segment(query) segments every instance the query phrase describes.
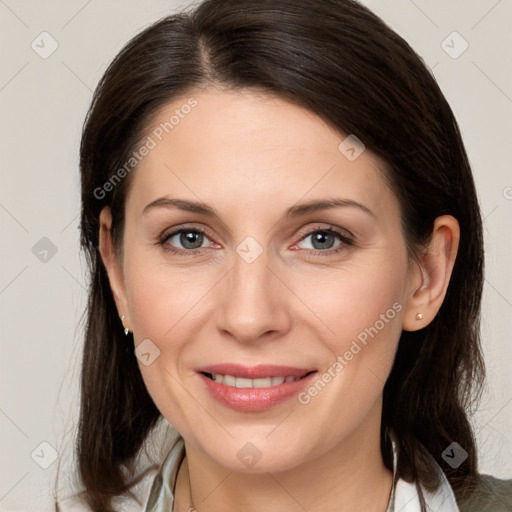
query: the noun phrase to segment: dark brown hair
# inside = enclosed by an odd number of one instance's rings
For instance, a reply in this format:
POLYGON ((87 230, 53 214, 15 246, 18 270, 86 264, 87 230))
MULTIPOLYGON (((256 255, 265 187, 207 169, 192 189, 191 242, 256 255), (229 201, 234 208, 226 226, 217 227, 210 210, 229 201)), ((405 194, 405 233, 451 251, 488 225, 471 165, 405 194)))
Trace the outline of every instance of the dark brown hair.
POLYGON ((452 214, 461 226, 459 250, 444 303, 432 323, 417 332, 402 332, 395 364, 385 386, 381 438, 384 463, 391 468, 389 434, 394 433, 400 449, 398 469, 400 477, 432 488, 437 485, 434 468, 424 452, 425 448, 441 466, 457 494, 473 483, 477 473, 477 449, 467 414, 478 398, 484 374, 479 337, 480 305, 483 281, 483 250, 482 223, 472 175, 457 123, 433 76, 409 45, 367 8, 351 0, 206 0, 192 10, 162 19, 133 38, 114 59, 96 89, 83 131, 80 159, 82 193, 81 242, 91 273, 81 385, 81 407, 77 445, 78 466, 86 500, 94 511, 113 512, 112 498, 128 492, 135 457, 161 416, 144 385, 132 348, 127 345, 98 248, 100 210, 110 204, 113 217, 112 233, 117 254, 121 255, 125 201, 135 169, 106 194, 95 193, 127 162, 156 112, 175 98, 212 85, 229 89, 259 89, 307 108, 344 134, 354 134, 385 163, 386 177, 399 199, 405 236, 411 257, 418 253, 430 237, 436 216, 452 214), (452 468, 443 461, 441 453, 455 440, 468 452, 468 457, 458 468, 452 468))

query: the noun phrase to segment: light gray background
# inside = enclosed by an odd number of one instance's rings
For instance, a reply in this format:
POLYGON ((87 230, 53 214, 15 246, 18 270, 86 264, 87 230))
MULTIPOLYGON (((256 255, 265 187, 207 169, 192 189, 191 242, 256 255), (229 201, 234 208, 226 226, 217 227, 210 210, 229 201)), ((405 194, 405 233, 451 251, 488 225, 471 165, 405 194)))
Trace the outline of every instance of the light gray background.
MULTIPOLYGON (((2 51, 0 73, 0 216, 1 234, 0 303, 1 326, 0 409, 0 511, 42 510, 58 463, 44 469, 37 465, 51 462, 51 447, 39 443, 48 442, 66 461, 74 440, 82 328, 79 322, 85 303, 85 264, 79 254, 78 236, 79 190, 77 155, 81 126, 95 85, 109 62, 127 40, 151 22, 191 2, 162 1, 70 1, 0 0, 0 38, 2 51), (33 40, 43 52, 40 34, 45 30, 59 43, 56 51, 45 60, 30 47, 33 40), (31 250, 45 236, 56 246, 57 253, 43 262, 31 250)), ((488 385, 475 419, 481 460, 481 471, 508 478, 512 476, 512 388, 510 320, 512 316, 512 273, 510 268, 512 203, 511 142, 512 87, 511 64, 512 36, 512 0, 473 1, 417 0, 366 0, 367 4, 411 44, 431 67, 460 124, 473 167, 485 222, 487 266, 483 313, 484 352, 489 374, 488 385), (469 46, 458 58, 453 58, 466 40, 469 46)), ((50 48, 50 40, 45 38, 45 52, 50 48)))

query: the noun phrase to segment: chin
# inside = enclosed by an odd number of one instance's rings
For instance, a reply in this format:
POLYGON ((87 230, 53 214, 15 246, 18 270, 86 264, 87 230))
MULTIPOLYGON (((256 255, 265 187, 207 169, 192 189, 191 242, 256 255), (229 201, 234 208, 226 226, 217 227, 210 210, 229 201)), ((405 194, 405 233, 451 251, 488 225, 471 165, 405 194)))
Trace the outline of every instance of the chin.
POLYGON ((270 438, 265 439, 268 435, 269 430, 267 424, 264 435, 251 437, 246 435, 240 440, 231 439, 228 441, 222 440, 218 446, 212 446, 211 440, 204 452, 218 464, 233 472, 258 474, 270 472, 274 473, 289 470, 301 464, 305 459, 305 448, 304 443, 285 444, 276 438, 273 442, 270 438))

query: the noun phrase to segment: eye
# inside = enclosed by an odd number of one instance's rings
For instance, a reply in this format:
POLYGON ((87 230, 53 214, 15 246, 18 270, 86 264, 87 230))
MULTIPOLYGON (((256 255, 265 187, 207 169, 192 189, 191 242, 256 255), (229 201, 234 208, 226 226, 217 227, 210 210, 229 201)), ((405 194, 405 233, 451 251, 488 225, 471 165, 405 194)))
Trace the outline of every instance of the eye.
POLYGON ((340 252, 348 246, 352 245, 353 241, 343 232, 333 227, 328 227, 330 228, 318 229, 311 231, 302 237, 301 241, 297 246, 313 254, 316 255, 327 253, 326 255, 340 252), (304 247, 300 247, 300 243, 302 243, 304 247), (338 239, 338 243, 336 243, 336 239, 338 239))
MULTIPOLYGON (((305 250, 308 254, 316 256, 326 256, 338 253, 346 249, 348 246, 353 245, 353 242, 345 232, 332 226, 328 228, 316 229, 311 231, 302 236, 301 241, 294 246, 305 250), (309 245, 307 242, 305 247, 300 247, 301 242, 303 244, 310 239, 309 245)), ((192 255, 198 252, 202 252, 201 249, 209 247, 216 248, 221 246, 211 241, 202 229, 194 228, 181 228, 170 233, 165 234, 159 239, 158 244, 167 252, 183 255, 192 255)))
POLYGON ((187 253, 191 253, 199 249, 212 246, 213 242, 206 236, 205 232, 197 228, 191 229, 182 228, 173 232, 163 235, 159 242, 165 250, 169 252, 182 254, 187 253))

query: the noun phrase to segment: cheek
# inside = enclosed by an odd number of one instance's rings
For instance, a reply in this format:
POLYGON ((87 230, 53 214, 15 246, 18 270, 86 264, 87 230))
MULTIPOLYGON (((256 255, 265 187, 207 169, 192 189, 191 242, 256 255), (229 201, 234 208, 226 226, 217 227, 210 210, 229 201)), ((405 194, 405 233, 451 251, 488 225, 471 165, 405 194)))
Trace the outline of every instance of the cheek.
POLYGON ((157 340, 163 343, 172 338, 172 345, 179 345, 180 336, 176 335, 187 321, 194 317, 195 307, 212 286, 211 282, 213 278, 207 271, 197 270, 192 277, 190 271, 187 267, 170 266, 154 255, 141 251, 131 255, 126 262, 127 283, 126 288, 130 310, 130 314, 136 339, 148 338, 157 340))
MULTIPOLYGON (((346 266, 343 270, 294 281, 301 284, 297 294, 307 298, 307 304, 314 313, 310 325, 320 337, 324 346, 330 354, 323 369, 328 390, 325 394, 321 383, 317 383, 317 390, 311 390, 312 394, 303 396, 305 403, 309 400, 316 402, 315 411, 328 410, 342 403, 353 412, 355 418, 362 418, 381 392, 392 366, 402 328, 403 292, 407 276, 406 253, 387 257, 385 252, 371 254, 369 258, 346 266), (317 391, 321 398, 315 398, 317 391)), ((336 421, 333 433, 339 425, 336 421)))
POLYGON ((400 312, 402 308, 403 292, 406 281, 406 263, 397 258, 397 263, 392 265, 374 261, 366 264, 348 266, 340 270, 327 272, 323 275, 305 276, 295 280, 295 289, 299 297, 304 297, 308 307, 317 319, 317 325, 324 325, 327 336, 339 340, 340 346, 335 348, 343 349, 345 343, 376 324, 378 329, 384 335, 391 334, 390 324, 393 324, 393 334, 400 331, 400 312))
POLYGON ((305 407, 303 412, 316 421, 322 417, 330 418, 325 424, 323 435, 330 439, 338 439, 341 431, 347 434, 361 423, 379 398, 392 367, 402 327, 401 275, 381 267, 379 272, 364 274, 340 275, 338 279, 325 280, 326 285, 321 293, 317 287, 314 292, 307 295, 308 304, 316 314, 309 326, 317 333, 319 350, 328 355, 317 379, 298 398, 305 407), (332 415, 332 411, 338 411, 341 407, 345 414, 332 415), (319 336, 319 329, 325 334, 319 336))
POLYGON ((185 375, 180 365, 186 366, 183 356, 191 335, 190 318, 193 314, 193 308, 198 299, 195 292, 191 292, 191 282, 180 278, 180 273, 159 265, 145 265, 134 258, 127 268, 130 277, 126 290, 130 306, 130 317, 132 321, 135 346, 142 354, 149 345, 152 359, 149 364, 145 364, 143 358, 139 358, 139 367, 146 387, 156 406, 168 421, 181 431, 187 432, 187 425, 193 423, 195 411, 190 406, 190 397, 181 383, 185 375))
POLYGON ((147 340, 156 346, 157 358, 148 365, 139 363, 140 370, 149 393, 161 411, 173 411, 173 420, 180 424, 180 417, 189 413, 187 409, 182 410, 180 404, 185 404, 190 401, 190 396, 185 393, 179 382, 186 380, 190 372, 190 363, 187 355, 200 326, 204 319, 201 315, 202 310, 208 302, 209 294, 218 278, 211 271, 198 269, 192 277, 189 269, 185 267, 169 266, 146 253, 135 251, 125 257, 125 266, 126 276, 125 283, 134 338, 136 348, 147 340))

